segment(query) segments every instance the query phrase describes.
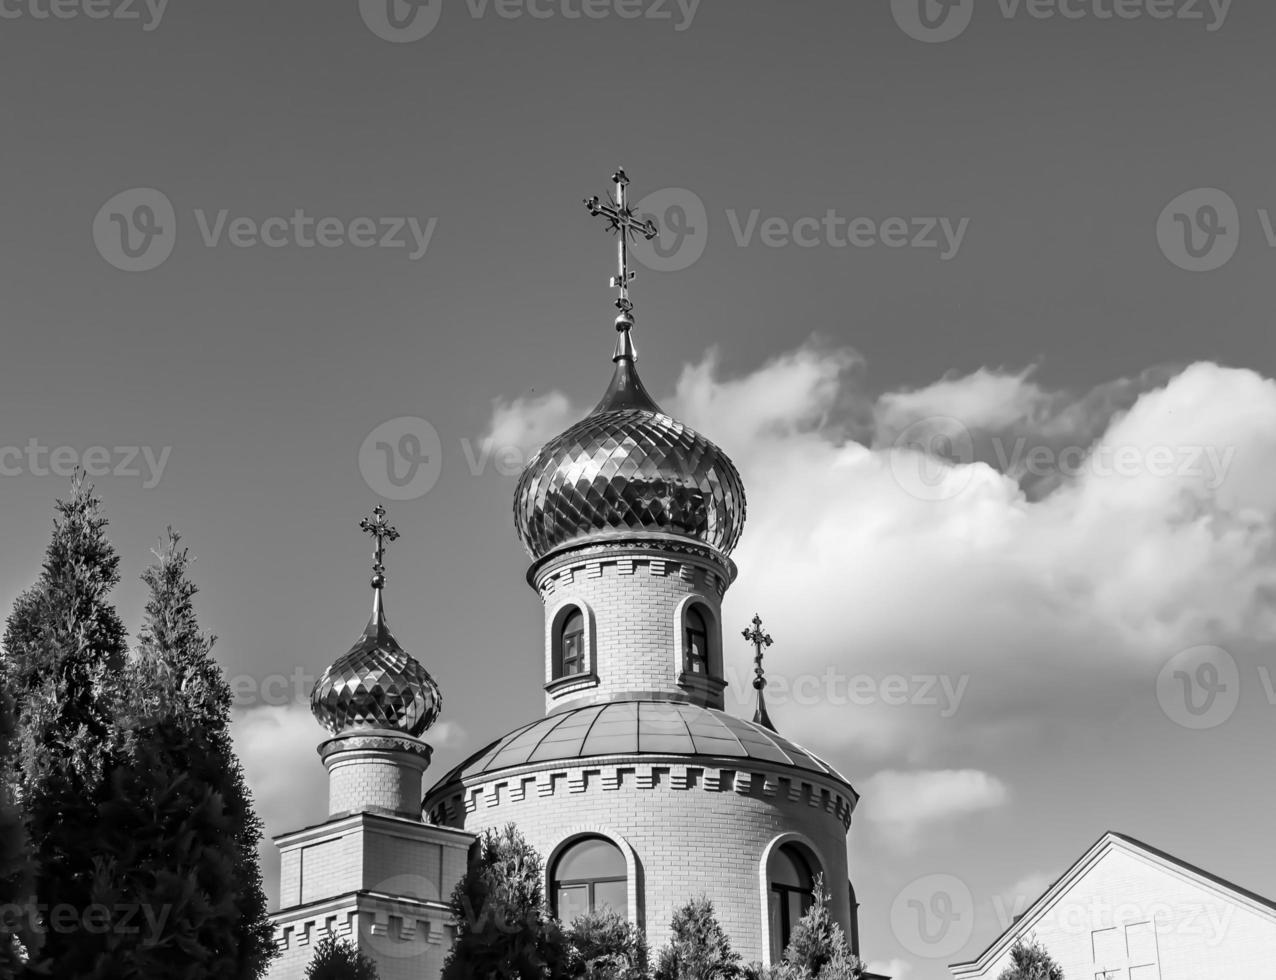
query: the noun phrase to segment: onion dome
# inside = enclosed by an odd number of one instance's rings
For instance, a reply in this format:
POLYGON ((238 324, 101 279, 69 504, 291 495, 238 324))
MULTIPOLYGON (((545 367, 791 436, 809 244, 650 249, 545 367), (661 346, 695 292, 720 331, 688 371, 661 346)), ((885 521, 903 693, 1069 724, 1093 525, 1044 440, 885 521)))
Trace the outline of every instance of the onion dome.
POLYGON ((377 539, 377 556, 371 585, 374 591, 374 610, 364 633, 348 652, 331 665, 317 682, 311 693, 311 710, 318 722, 334 736, 362 731, 392 731, 418 737, 432 726, 440 714, 442 703, 441 690, 426 669, 401 647, 390 631, 386 622, 382 592, 385 582, 383 559, 386 539, 392 541, 398 537, 398 531, 384 522, 385 511, 377 506, 374 520, 364 520, 361 527, 377 539))
POLYGON ((514 730, 470 757, 441 780, 430 795, 445 786, 505 770, 601 756, 693 756, 751 760, 825 776, 850 787, 849 780, 830 765, 796 743, 755 722, 748 721, 720 710, 692 704, 656 701, 614 701, 567 709, 514 730))
POLYGON ((662 411, 645 389, 635 369, 636 355, 628 334, 633 321, 623 312, 616 325, 621 335, 616 349, 614 377, 605 395, 591 414, 546 444, 529 462, 520 477, 515 496, 515 523, 520 540, 533 559, 539 559, 563 546, 601 535, 643 532, 678 536, 703 543, 728 557, 739 540, 745 517, 745 493, 739 473, 727 455, 711 441, 662 411))

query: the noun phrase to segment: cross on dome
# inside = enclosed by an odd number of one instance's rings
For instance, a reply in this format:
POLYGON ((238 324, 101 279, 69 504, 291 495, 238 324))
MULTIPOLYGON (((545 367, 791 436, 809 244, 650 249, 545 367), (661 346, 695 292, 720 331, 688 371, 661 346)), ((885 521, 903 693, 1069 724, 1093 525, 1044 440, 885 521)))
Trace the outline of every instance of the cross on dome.
POLYGON ((757 704, 753 721, 764 726, 770 730, 775 731, 766 708, 764 697, 766 682, 763 666, 764 650, 772 645, 773 641, 772 637, 764 631, 761 617, 756 613, 751 622, 751 628, 747 628, 742 631, 742 636, 754 646, 755 654, 755 675, 753 686, 757 692, 757 704))
POLYGON ((585 204, 591 215, 606 217, 608 231, 617 236, 617 274, 610 279, 610 286, 619 290, 615 306, 621 311, 616 323, 617 330, 621 335, 618 351, 631 349, 628 340, 628 332, 634 323, 632 302, 629 296, 629 285, 637 276, 629 267, 629 246, 631 241, 636 242, 639 235, 648 240, 655 238, 659 233, 654 221, 649 218, 640 218, 629 205, 627 191, 630 181, 622 167, 613 174, 612 179, 616 186, 616 194, 608 196, 608 203, 604 204, 597 195, 585 199, 585 204))

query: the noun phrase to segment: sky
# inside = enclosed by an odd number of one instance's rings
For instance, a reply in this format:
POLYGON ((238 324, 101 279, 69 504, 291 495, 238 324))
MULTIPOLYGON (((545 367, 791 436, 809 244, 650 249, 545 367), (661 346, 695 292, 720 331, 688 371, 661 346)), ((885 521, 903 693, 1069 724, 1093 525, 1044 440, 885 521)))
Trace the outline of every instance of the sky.
MULTIPOLYGON (((234 733, 269 835, 317 822, 326 812, 309 685, 359 634, 367 615, 369 550, 357 522, 381 502, 402 534, 389 555, 388 611, 397 636, 443 687, 433 775, 543 709, 540 609, 511 522, 513 483, 530 451, 592 407, 610 378, 612 244, 582 205, 623 164, 662 236, 639 252, 634 293, 642 377, 662 405, 722 445, 743 472, 750 505, 726 622, 762 614, 776 642, 768 657, 776 725, 837 765, 863 795, 848 839, 866 957, 903 980, 935 980, 983 947, 1105 830, 1124 832, 1267 896, 1276 896, 1276 861, 1265 826, 1276 803, 1268 748, 1276 734, 1276 354, 1268 311, 1276 292, 1268 51, 1276 10, 1254 0, 978 0, 875 3, 636 0, 275 1, 1 0, 0 323, 0 600, 5 606, 37 576, 55 501, 77 462, 95 472, 125 574, 114 600, 135 632, 150 548, 171 523, 196 554, 201 618, 239 695, 234 733)), ((750 647, 728 649, 729 710, 748 714, 750 647)), ((262 858, 273 897, 279 862, 269 843, 262 858)))

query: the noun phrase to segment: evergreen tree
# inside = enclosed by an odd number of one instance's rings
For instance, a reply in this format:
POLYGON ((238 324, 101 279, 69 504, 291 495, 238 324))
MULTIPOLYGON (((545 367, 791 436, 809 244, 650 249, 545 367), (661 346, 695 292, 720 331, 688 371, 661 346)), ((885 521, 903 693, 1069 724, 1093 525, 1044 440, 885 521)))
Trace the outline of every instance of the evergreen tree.
POLYGON ((85 915, 91 904, 91 870, 97 854, 96 814, 112 733, 108 694, 125 656, 125 630, 108 597, 119 579, 118 558, 107 539, 100 499, 80 474, 74 481, 70 498, 56 503, 57 515, 43 567, 35 585, 19 597, 6 626, 0 663, 0 688, 13 693, 18 711, 18 736, 9 756, 35 862, 35 901, 47 917, 37 925, 38 941, 28 952, 54 976, 76 976, 85 915))
POLYGON ((317 945, 315 955, 305 973, 306 980, 380 980, 375 963, 356 949, 350 942, 328 935, 317 945))
POLYGON ((239 829, 218 788, 220 758, 207 736, 170 716, 130 721, 135 727, 122 733, 116 759, 109 765, 105 790, 98 812, 97 844, 100 854, 91 866, 91 908, 95 921, 86 920, 72 972, 58 974, 89 980, 240 980, 254 975, 246 972, 236 930, 241 918, 236 890, 236 864, 239 829))
POLYGON ((512 823, 501 831, 487 830, 476 844, 468 871, 455 888, 451 900, 457 939, 444 966, 442 980, 530 980, 562 976, 567 953, 561 929, 545 908, 539 855, 525 840, 512 823))
POLYGON ((646 980, 650 976, 648 947, 642 931, 622 916, 610 909, 579 916, 568 928, 566 937, 569 948, 569 962, 566 972, 569 977, 581 980, 646 980))
POLYGON ((149 588, 144 622, 139 634, 139 649, 126 690, 133 717, 168 717, 193 736, 178 743, 209 755, 191 764, 205 773, 207 787, 217 794, 236 835, 230 853, 232 865, 230 888, 237 908, 236 920, 220 944, 232 952, 233 971, 226 975, 245 980, 261 977, 275 952, 258 857, 263 825, 252 808, 251 794, 229 733, 233 694, 211 652, 215 639, 200 632, 193 602, 198 590, 189 575, 191 559, 178 534, 169 528, 153 563, 141 577, 149 588))
POLYGON ((1063 970, 1056 965, 1043 946, 1036 939, 1029 942, 1020 939, 1011 950, 1011 964, 1001 974, 998 980, 1064 980, 1063 970))
POLYGON ((833 919, 828 906, 828 895, 821 876, 816 882, 813 904, 794 927, 781 964, 773 971, 774 980, 859 980, 863 971, 861 962, 851 951, 843 930, 833 919))
POLYGON ((26 949, 32 938, 26 928, 27 916, 22 910, 29 909, 34 900, 31 891, 33 883, 25 829, 16 798, 13 772, 9 764, 10 750, 16 726, 11 699, 0 689, 0 980, 11 980, 18 975, 26 949))
POLYGON ((702 896, 674 912, 671 924, 673 934, 669 945, 662 950, 655 976, 657 980, 736 980, 744 975, 739 956, 731 947, 729 939, 717 919, 711 902, 702 896))

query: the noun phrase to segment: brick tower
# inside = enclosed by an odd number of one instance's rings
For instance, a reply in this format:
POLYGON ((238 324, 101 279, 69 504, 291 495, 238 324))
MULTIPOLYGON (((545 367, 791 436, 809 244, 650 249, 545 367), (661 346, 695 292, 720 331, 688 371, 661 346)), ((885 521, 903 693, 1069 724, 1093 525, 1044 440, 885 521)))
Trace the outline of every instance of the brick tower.
POLYGON ((526 577, 544 605, 546 715, 498 739, 454 769, 427 793, 423 809, 432 824, 476 832, 514 822, 545 859, 546 889, 555 913, 566 921, 583 911, 610 906, 644 929, 653 948, 664 944, 674 909, 704 892, 713 898, 723 925, 746 960, 774 961, 809 900, 815 876, 823 875, 836 919, 854 936, 845 838, 858 797, 848 781, 830 766, 773 730, 762 701, 752 723, 724 712, 721 602, 737 571, 730 555, 743 530, 746 494, 735 466, 719 447, 660 409, 639 380, 633 343, 627 244, 635 236, 656 233, 626 205, 627 177, 616 173, 617 193, 605 204, 589 199, 590 212, 607 218, 619 241, 617 340, 612 381, 594 411, 542 448, 520 477, 514 503, 516 530, 532 561, 526 577))
POLYGON ((464 871, 471 835, 424 824, 419 820, 422 777, 433 751, 421 738, 442 710, 439 688, 426 669, 402 648, 388 628, 383 598, 385 546, 399 536, 380 507, 360 526, 377 540, 372 582, 373 612, 366 629, 351 649, 328 668, 311 693, 311 710, 331 736, 317 748, 329 775, 329 816, 323 823, 274 838, 281 852, 281 910, 272 917, 280 956, 271 967, 271 980, 300 980, 319 940, 329 934, 348 940, 376 962, 382 980, 414 980, 439 976, 453 936, 447 899, 464 871))

